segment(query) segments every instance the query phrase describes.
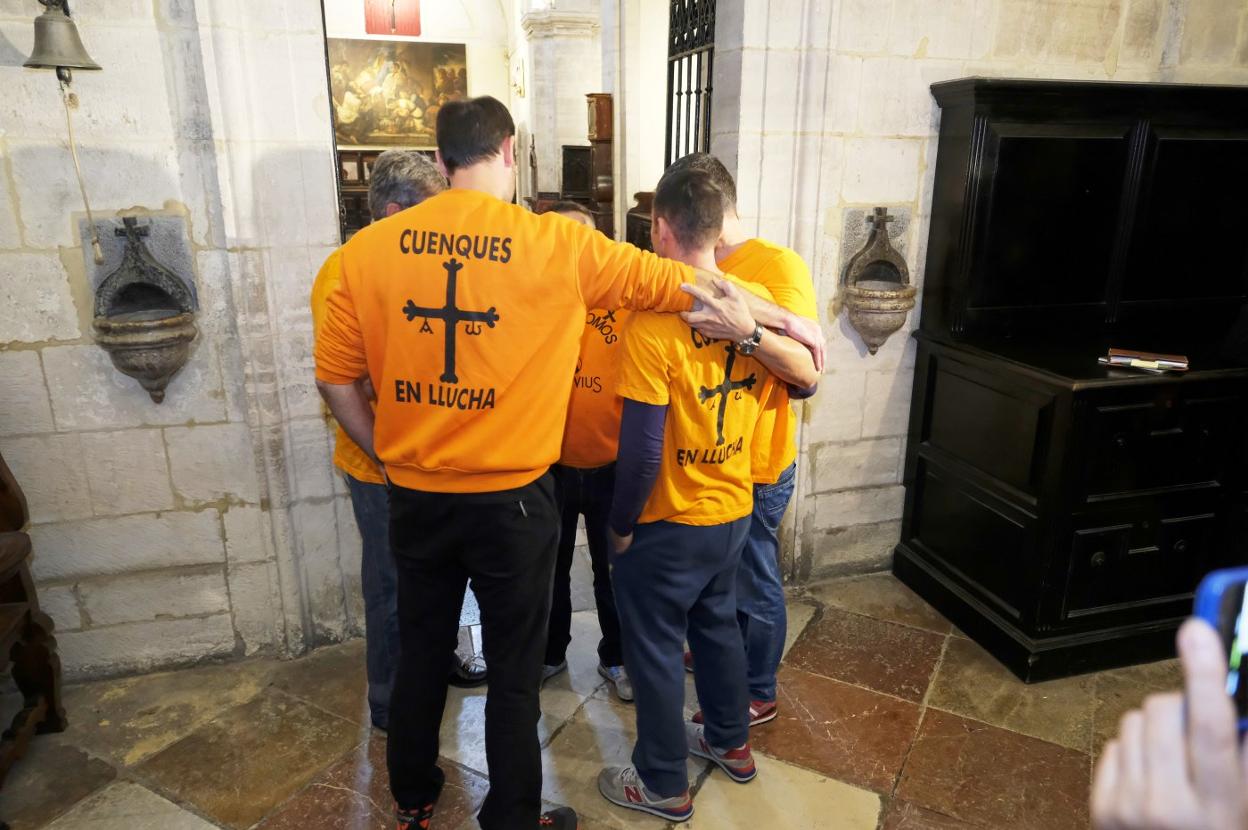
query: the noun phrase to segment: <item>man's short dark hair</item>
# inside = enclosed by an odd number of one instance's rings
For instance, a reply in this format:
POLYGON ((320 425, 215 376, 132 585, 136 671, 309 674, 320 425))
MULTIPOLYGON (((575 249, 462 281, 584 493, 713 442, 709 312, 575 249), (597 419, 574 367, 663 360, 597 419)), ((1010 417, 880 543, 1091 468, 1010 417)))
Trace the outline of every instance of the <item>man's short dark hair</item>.
POLYGON ((438 110, 436 124, 438 149, 448 173, 496 156, 507 138, 515 135, 515 126, 511 114, 501 102, 489 95, 475 98, 448 102, 438 110))
POLYGON ((593 212, 585 205, 571 200, 562 200, 553 204, 543 212, 570 213, 578 213, 587 217, 596 228, 597 224, 596 218, 593 212))
POLYGON ((661 179, 654 194, 653 207, 654 215, 665 220, 672 230, 678 243, 686 250, 699 250, 714 245, 722 230, 726 199, 722 190, 708 173, 698 169, 687 168, 678 170, 670 169, 661 179))
POLYGON ((432 161, 426 156, 415 150, 397 149, 386 151, 380 154, 374 164, 369 185, 368 200, 371 217, 375 221, 386 218, 387 204, 394 203, 406 209, 444 190, 448 184, 432 161))
POLYGON ((735 211, 737 203, 737 194, 735 181, 723 163, 714 155, 704 152, 695 152, 687 155, 673 162, 668 168, 664 175, 674 171, 691 169, 701 171, 708 175, 724 194, 727 201, 726 207, 735 211))

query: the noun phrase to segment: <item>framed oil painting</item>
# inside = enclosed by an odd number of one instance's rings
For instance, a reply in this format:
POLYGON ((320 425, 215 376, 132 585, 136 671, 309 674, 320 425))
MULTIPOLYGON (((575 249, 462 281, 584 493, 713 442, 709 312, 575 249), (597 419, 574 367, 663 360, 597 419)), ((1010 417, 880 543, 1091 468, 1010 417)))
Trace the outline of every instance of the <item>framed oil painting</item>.
POLYGON ((462 44, 329 38, 328 50, 336 136, 339 146, 396 145, 410 147, 431 147, 436 145, 435 130, 437 112, 446 102, 467 97, 466 47, 462 44))

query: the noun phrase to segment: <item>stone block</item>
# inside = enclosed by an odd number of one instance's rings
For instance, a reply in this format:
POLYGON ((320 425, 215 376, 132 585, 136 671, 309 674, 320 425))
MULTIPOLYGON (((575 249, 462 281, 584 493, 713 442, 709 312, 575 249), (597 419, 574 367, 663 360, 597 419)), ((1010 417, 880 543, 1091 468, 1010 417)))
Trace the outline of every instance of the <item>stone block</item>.
POLYGON ((110 429, 154 425, 219 422, 225 419, 225 403, 215 346, 201 335, 193 345, 189 360, 168 385, 163 403, 155 403, 137 381, 118 372, 105 351, 94 344, 46 348, 41 352, 57 428, 64 430, 110 429))
POLYGON ((830 133, 850 134, 856 131, 862 83, 863 58, 855 55, 833 54, 830 60, 827 88, 825 92, 823 130, 830 133))
MULTIPOLYGON (((760 189, 759 216, 770 219, 783 219, 787 223, 794 208, 794 190, 798 183, 795 178, 798 158, 797 149, 798 135, 792 133, 768 134, 762 137, 762 166, 759 179, 766 184, 760 189)), ((775 237, 763 235, 770 240, 775 237)))
POLYGON ((4 174, 3 166, 0 164, 0 250, 17 248, 22 246, 21 234, 17 222, 17 208, 13 201, 13 194, 9 184, 8 176, 4 174))
MULTIPOLYGON (((10 139, 8 143, 14 171, 21 171, 16 180, 22 222, 28 244, 38 248, 75 247, 81 244, 77 231, 77 217, 84 209, 72 164, 64 147, 58 142, 10 139)), ((79 153, 93 208, 101 217, 116 209, 138 206, 159 210, 169 200, 178 200, 181 194, 175 183, 178 166, 178 148, 170 141, 135 140, 123 143, 94 144, 83 142, 79 153)), ((98 73, 100 79, 117 78, 108 72, 98 73)), ((75 80, 76 87, 80 78, 91 73, 80 73, 75 80)), ((169 106, 162 96, 161 107, 169 106)))
POLYGON ((82 619, 77 600, 72 586, 38 586, 37 591, 40 609, 53 618, 56 632, 79 630, 82 626, 82 619))
POLYGON ((763 120, 757 123, 765 125, 767 133, 798 132, 797 111, 799 91, 799 79, 803 55, 795 50, 768 50, 766 57, 763 115, 763 120))
POLYGON ((1119 64, 1129 66, 1138 65, 1155 67, 1160 59, 1161 44, 1159 35, 1164 13, 1163 0, 1132 0, 1126 12, 1122 43, 1119 53, 1119 64))
POLYGON ((64 580, 186 565, 215 564, 225 561, 219 514, 215 509, 196 512, 176 512, 83 520, 34 526, 31 531, 34 549, 31 568, 38 580, 64 580))
POLYGON ((330 498, 334 495, 332 455, 334 438, 323 418, 316 418, 294 421, 289 424, 288 460, 293 481, 293 491, 296 499, 301 500, 330 498))
MULTIPOLYGON (((744 80, 742 76, 745 51, 739 48, 720 50, 717 42, 713 67, 712 111, 714 116, 712 126, 714 130, 720 130, 726 126, 735 132, 740 127, 742 106, 741 91, 744 80)), ((717 32, 721 32, 722 19, 717 18, 717 32)), ((736 10, 747 4, 731 4, 736 10)))
POLYGON ((1246 14, 1243 3, 1220 0, 1187 0, 1179 58, 1180 64, 1203 65, 1226 65, 1234 62, 1241 23, 1246 14))
POLYGON ((847 0, 840 4, 840 23, 835 46, 839 51, 861 53, 881 53, 887 45, 893 3, 877 0, 847 0))
POLYGON ((895 547, 900 538, 900 521, 891 521, 877 524, 861 525, 814 533, 808 540, 806 553, 799 565, 799 581, 811 581, 887 570, 891 566, 895 547))
POLYGON ((834 372, 826 374, 821 378, 818 391, 814 397, 804 403, 802 441, 807 446, 833 441, 852 441, 861 437, 863 420, 862 412, 865 389, 865 377, 863 373, 847 373, 834 372))
POLYGON ((863 411, 863 437, 905 436, 908 430, 913 381, 913 371, 910 367, 899 368, 895 371, 869 372, 866 376, 866 390, 863 411))
POLYGON ((89 629, 78 632, 68 632, 58 637, 59 653, 67 678, 71 680, 125 672, 141 672, 235 654, 235 636, 229 615, 224 613, 202 618, 160 620, 89 629))
POLYGON ((920 177, 919 164, 922 142, 911 139, 877 138, 852 138, 845 141, 845 173, 842 186, 842 197, 846 202, 864 204, 882 204, 914 202, 920 177))
POLYGON ((5 276, 0 282, 0 343, 24 342, 33 343, 51 340, 74 340, 81 336, 79 313, 72 295, 67 273, 57 257, 51 254, 7 253, 0 255, 0 272, 5 276))
POLYGON ((362 583, 362 566, 363 550, 362 539, 357 523, 351 499, 347 497, 334 498, 334 505, 338 526, 339 552, 339 565, 342 573, 346 618, 349 634, 362 633, 364 629, 364 610, 362 583))
POLYGON ((168 510, 175 507, 163 439, 160 429, 147 429, 83 434, 81 438, 94 512, 98 515, 111 515, 168 510))
POLYGON ((290 515, 305 582, 306 597, 313 625, 313 632, 310 639, 313 644, 341 640, 346 630, 346 615, 343 575, 340 558, 340 540, 335 502, 321 503, 297 503, 290 508, 290 515))
POLYGON ((6 438, 0 443, 0 450, 26 496, 32 523, 36 524, 86 518, 92 515, 90 486, 83 460, 83 448, 79 435, 51 435, 6 438))
POLYGON ((813 505, 808 504, 807 509, 812 511, 811 520, 814 530, 825 530, 897 520, 902 516, 905 490, 900 485, 865 489, 851 490, 815 496, 813 505))
MULTIPOLYGON (((999 59, 1013 59, 1023 63, 1038 61, 1046 63, 1104 63, 1114 40, 1124 0, 1082 0, 1076 3, 1065 0, 1009 0, 1000 4, 994 40, 994 56, 999 59)), ((1219 0, 1207 0, 1215 4, 1219 0)))
POLYGON ((54 430, 50 400, 44 380, 38 351, 0 352, 0 436, 47 432, 54 430))
POLYGON ((86 580, 78 584, 86 615, 92 627, 169 618, 193 617, 229 611, 230 602, 222 568, 214 567, 211 571, 181 573, 169 571, 86 580))
POLYGON ((273 558, 268 515, 261 507, 252 505, 230 505, 222 515, 226 555, 231 566, 268 561, 273 558))
POLYGON ((741 132, 737 137, 737 164, 734 176, 737 188, 738 212, 741 217, 758 217, 761 197, 763 189, 762 179, 763 139, 761 133, 741 132))
POLYGON ((976 0, 945 0, 937 5, 921 0, 894 0, 892 23, 889 33, 888 50, 893 54, 911 57, 956 58, 970 57, 976 5, 976 0))
POLYGON ((902 440, 897 438, 867 440, 846 444, 824 444, 813 449, 812 492, 818 493, 893 484, 899 483, 900 460, 904 447, 902 440))
POLYGON ((928 136, 935 133, 939 109, 929 89, 933 83, 959 77, 964 74, 962 62, 947 60, 917 60, 912 58, 883 57, 863 59, 862 84, 859 103, 858 126, 863 133, 886 136, 928 136))
POLYGON ((176 493, 190 502, 209 502, 225 499, 255 504, 260 500, 256 453, 247 424, 218 424, 201 426, 170 428, 165 431, 172 479, 176 493))
POLYGON ((230 565, 227 572, 234 626, 243 642, 247 655, 278 645, 281 639, 280 616, 281 602, 277 569, 275 563, 253 563, 247 564, 230 565))

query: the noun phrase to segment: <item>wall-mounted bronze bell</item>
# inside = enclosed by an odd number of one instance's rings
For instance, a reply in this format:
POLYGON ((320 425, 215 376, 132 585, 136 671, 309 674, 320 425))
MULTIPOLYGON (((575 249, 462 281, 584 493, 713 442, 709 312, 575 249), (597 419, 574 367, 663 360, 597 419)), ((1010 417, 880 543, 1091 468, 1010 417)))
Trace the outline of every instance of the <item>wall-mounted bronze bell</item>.
POLYGON ((100 66, 88 54, 83 44, 75 24, 69 15, 67 0, 40 0, 46 9, 35 21, 35 32, 34 47, 31 57, 24 63, 24 67, 33 68, 100 70, 100 66))

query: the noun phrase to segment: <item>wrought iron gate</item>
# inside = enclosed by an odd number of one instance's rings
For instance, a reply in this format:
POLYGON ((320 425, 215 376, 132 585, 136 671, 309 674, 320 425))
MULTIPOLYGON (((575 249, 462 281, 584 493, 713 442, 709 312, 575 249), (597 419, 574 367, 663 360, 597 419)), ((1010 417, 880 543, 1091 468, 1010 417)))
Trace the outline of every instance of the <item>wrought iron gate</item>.
POLYGON ((692 152, 710 150, 710 139, 712 78, 715 29, 715 0, 670 0, 669 24, 665 166, 692 152))

